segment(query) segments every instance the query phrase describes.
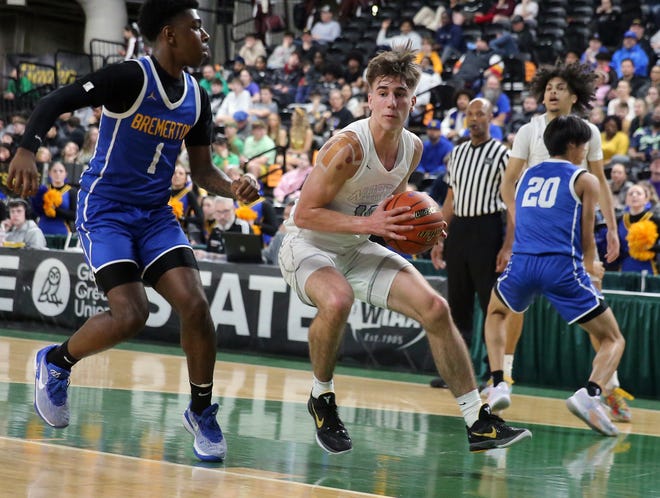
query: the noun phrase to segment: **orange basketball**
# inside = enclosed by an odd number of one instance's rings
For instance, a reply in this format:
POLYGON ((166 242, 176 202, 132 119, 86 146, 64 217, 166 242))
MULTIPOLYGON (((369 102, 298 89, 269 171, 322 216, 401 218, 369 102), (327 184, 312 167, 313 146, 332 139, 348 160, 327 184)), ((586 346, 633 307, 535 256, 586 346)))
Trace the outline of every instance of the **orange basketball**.
POLYGON ((385 239, 386 244, 398 252, 410 255, 416 255, 430 250, 442 236, 442 231, 444 224, 440 208, 436 202, 427 194, 416 191, 408 191, 394 195, 385 206, 386 211, 397 207, 410 206, 415 219, 402 222, 401 225, 414 225, 414 230, 403 233, 408 240, 401 240, 385 239))

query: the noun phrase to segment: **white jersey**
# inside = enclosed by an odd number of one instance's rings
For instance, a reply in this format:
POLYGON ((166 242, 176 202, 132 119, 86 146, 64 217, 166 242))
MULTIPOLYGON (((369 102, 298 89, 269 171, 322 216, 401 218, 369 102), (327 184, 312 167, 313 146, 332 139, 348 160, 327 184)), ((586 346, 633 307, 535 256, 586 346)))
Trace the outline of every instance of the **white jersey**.
MULTIPOLYGON (((516 135, 512 147, 510 157, 515 158, 522 159, 527 161, 527 167, 533 166, 550 159, 548 151, 543 140, 543 135, 548 124, 547 117, 547 113, 542 115, 533 117, 529 123, 522 126, 516 135)), ((600 132, 596 126, 589 122, 585 121, 589 126, 592 132, 590 141, 588 142, 585 160, 581 166, 587 168, 587 162, 602 160, 603 156, 600 132)))
MULTIPOLYGON (((391 194, 400 185, 410 172, 415 148, 415 135, 406 129, 402 130, 397 157, 394 166, 389 170, 382 164, 376 152, 372 134, 369 128, 369 117, 352 123, 341 130, 338 134, 353 133, 357 137, 363 152, 363 160, 353 177, 346 181, 333 200, 325 208, 351 216, 369 216, 383 200, 391 194)), ((311 242, 325 248, 346 248, 361 243, 369 238, 369 234, 346 234, 331 232, 314 231, 301 228, 300 233, 311 242)), ((293 211, 287 221, 287 230, 298 230, 293 222, 293 211)))

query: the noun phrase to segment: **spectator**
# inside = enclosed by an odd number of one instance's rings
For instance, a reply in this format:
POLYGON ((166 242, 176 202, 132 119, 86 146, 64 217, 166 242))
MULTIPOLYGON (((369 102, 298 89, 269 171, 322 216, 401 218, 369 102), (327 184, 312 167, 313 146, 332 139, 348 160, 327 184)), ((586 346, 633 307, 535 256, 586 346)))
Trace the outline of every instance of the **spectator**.
POLYGON ((603 71, 597 68, 594 72, 596 76, 595 84, 596 86, 594 97, 595 102, 597 106, 601 107, 605 107, 612 87, 608 84, 609 78, 608 74, 603 71))
POLYGON ((233 168, 236 169, 240 169, 240 159, 238 155, 231 151, 229 149, 228 141, 225 135, 217 134, 212 144, 212 160, 214 165, 227 173, 229 169, 233 168))
POLYGON ((238 55, 231 62, 230 60, 231 66, 229 74, 228 79, 239 76, 241 71, 247 67, 245 60, 242 56, 238 55))
POLYGON ((203 215, 199 204, 197 195, 193 189, 193 184, 189 179, 186 171, 183 166, 176 164, 172 178, 169 204, 175 217, 180 224, 189 241, 194 245, 202 243, 203 237, 203 215))
POLYGON ((622 131, 622 125, 619 117, 610 115, 605 118, 603 125, 603 130, 601 133, 601 139, 603 154, 603 159, 605 163, 609 162, 614 156, 626 156, 629 148, 629 138, 627 134, 622 131))
POLYGON ((660 197, 660 156, 651 162, 649 169, 650 176, 648 181, 654 188, 656 192, 656 196, 660 197))
POLYGON ((660 85, 655 86, 651 85, 648 89, 644 97, 648 109, 653 109, 656 105, 660 104, 660 85))
POLYGON ((276 156, 276 146, 273 140, 267 134, 267 125, 261 120, 255 120, 252 124, 252 128, 251 135, 245 141, 243 153, 241 157, 241 161, 247 173, 251 173, 256 179, 266 173, 269 165, 274 164, 276 156))
POLYGON ((591 68, 595 69, 597 65, 596 55, 600 53, 606 52, 607 50, 603 45, 599 33, 593 33, 590 37, 587 47, 580 57, 580 61, 584 64, 588 64, 591 68))
POLYGON ((443 65, 441 57, 435 50, 433 46, 433 39, 429 37, 423 37, 421 43, 421 47, 416 57, 415 63, 420 64, 425 57, 429 58, 434 72, 441 76, 443 72, 443 65))
POLYGON ((620 81, 623 80, 628 82, 631 88, 631 95, 637 96, 641 89, 645 86, 648 81, 648 78, 636 75, 634 62, 631 59, 627 58, 621 61, 621 76, 620 81))
POLYGON ((252 127, 251 122, 249 118, 249 114, 247 112, 239 110, 233 114, 232 119, 236 125, 236 134, 244 141, 251 135, 252 127))
POLYGON ((13 199, 8 202, 9 218, 1 221, 1 227, 4 232, 4 240, 3 245, 10 247, 18 247, 32 249, 46 249, 47 247, 45 236, 41 230, 33 220, 28 219, 29 206, 27 201, 23 199, 13 199))
POLYGON ((603 72, 608 76, 607 83, 610 87, 615 88, 618 81, 618 77, 616 73, 611 66, 611 55, 609 51, 604 51, 596 54, 595 58, 597 63, 596 70, 599 70, 603 72))
POLYGON ((442 62, 445 63, 450 57, 457 57, 461 55, 466 51, 466 47, 461 26, 457 25, 453 23, 449 12, 445 10, 440 14, 440 26, 435 34, 435 40, 441 53, 442 62))
POLYGON ((610 165, 610 177, 608 183, 612 196, 615 213, 618 216, 624 211, 626 203, 626 195, 628 190, 634 183, 628 179, 626 167, 623 163, 617 162, 610 165))
POLYGON ((648 69, 649 61, 648 57, 642 48, 637 44, 637 34, 633 31, 625 31, 623 40, 622 47, 615 51, 612 57, 612 66, 620 79, 623 76, 621 64, 624 59, 629 59, 633 62, 635 69, 634 74, 643 77, 648 76, 648 69))
POLYGON ((615 108, 614 115, 618 117, 621 121, 622 131, 626 134, 630 133, 629 132, 631 120, 629 117, 631 113, 628 102, 622 101, 617 103, 615 108))
POLYGON ((30 92, 33 88, 32 82, 24 75, 18 76, 18 72, 17 68, 12 68, 10 72, 7 87, 3 93, 3 98, 6 100, 14 100, 19 97, 30 92))
POLYGON ((589 112, 589 121, 597 127, 599 131, 602 131, 604 121, 606 116, 604 111, 602 107, 598 106, 594 106, 589 112))
POLYGON ((621 244, 620 254, 618 260, 620 271, 640 272, 647 271, 652 275, 658 274, 656 259, 660 248, 658 244, 658 230, 660 226, 660 219, 653 213, 646 190, 642 185, 635 184, 629 188, 626 195, 626 210, 618 221, 618 231, 621 244))
POLYGON ((342 97, 346 103, 346 107, 352 114, 356 119, 359 118, 365 117, 365 113, 367 104, 363 97, 365 96, 363 94, 355 95, 354 96, 351 86, 348 84, 344 84, 341 88, 342 97))
POLYGON ((294 36, 292 32, 287 31, 283 33, 282 42, 274 48, 273 51, 267 60, 267 69, 279 69, 283 68, 289 57, 296 49, 294 42, 294 36))
POLYGON ((427 139, 423 143, 423 149, 420 161, 410 181, 415 184, 418 190, 423 190, 423 180, 432 180, 438 177, 444 176, 446 172, 446 164, 450 153, 454 147, 452 142, 447 138, 442 136, 441 123, 438 119, 432 119, 428 124, 426 130, 427 139))
POLYGON ((509 133, 507 137, 507 141, 512 144, 515 135, 522 126, 530 122, 532 117, 539 114, 539 106, 536 98, 532 95, 526 95, 523 100, 522 105, 522 111, 513 113, 508 126, 509 133))
POLYGON ((346 109, 344 100, 339 89, 332 89, 329 94, 329 101, 330 109, 325 111, 321 116, 321 119, 314 124, 314 133, 323 137, 324 141, 331 137, 335 131, 340 130, 355 120, 350 110, 346 109))
POLYGON ((60 155, 58 159, 63 163, 68 174, 66 175, 70 182, 77 184, 81 175, 86 166, 82 164, 79 159, 79 152, 80 150, 76 142, 70 141, 64 144, 64 146, 61 151, 60 155))
POLYGON ((649 79, 645 80, 643 84, 635 94, 635 96, 644 98, 648 91, 651 87, 660 88, 660 65, 656 65, 652 66, 649 73, 649 79))
POLYGON ((261 235, 263 244, 268 244, 277 231, 280 222, 274 207, 272 201, 262 196, 256 201, 249 204, 238 203, 236 210, 236 218, 243 219, 248 222, 253 233, 257 235, 261 235))
POLYGON ((137 23, 126 24, 123 31, 124 43, 124 48, 119 52, 124 58, 124 60, 136 59, 143 55, 144 55, 144 45, 137 23))
POLYGON ((78 154, 78 162, 85 167, 88 165, 93 156, 95 152, 98 139, 99 135, 99 130, 98 126, 89 126, 85 134, 83 145, 78 154))
POLYGON ((639 128, 651 125, 651 115, 648 111, 648 108, 644 99, 639 98, 635 100, 634 109, 635 118, 631 121, 628 134, 631 139, 633 135, 639 128))
MULTIPOLYGON (((266 117, 267 134, 279 149, 284 150, 288 145, 288 133, 286 127, 283 126, 279 113, 272 112, 266 117)), ((275 162, 279 164, 282 163, 280 154, 282 153, 278 151, 278 158, 275 162)))
POLYGON ((210 95, 212 94, 212 85, 213 81, 217 79, 221 81, 222 87, 222 94, 226 95, 230 92, 227 82, 224 77, 221 70, 216 70, 212 64, 206 64, 202 66, 201 73, 202 77, 199 81, 199 86, 202 88, 210 95))
POLYGON ((617 46, 619 44, 623 28, 620 9, 612 5, 612 0, 601 0, 600 4, 596 9, 596 30, 605 46, 609 48, 617 46))
POLYGON ((537 17, 539 9, 538 3, 533 0, 521 0, 515 7, 513 13, 514 18, 518 16, 521 17, 526 25, 535 26, 537 25, 537 17))
POLYGON ((274 189, 273 193, 275 201, 281 204, 298 198, 300 191, 304 182, 312 168, 308 153, 298 152, 291 149, 287 149, 286 154, 286 171, 282 176, 278 184, 274 189))
POLYGON ((320 11, 320 20, 312 26, 311 31, 312 39, 316 42, 322 45, 326 45, 332 42, 341 35, 341 25, 333 19, 334 15, 330 5, 324 5, 320 11))
POLYGON ((63 125, 60 129, 60 145, 63 146, 68 142, 75 142, 78 148, 82 147, 85 136, 85 131, 82 126, 79 118, 68 113, 69 114, 63 125))
POLYGON ((415 91, 416 101, 410 116, 410 121, 417 120, 421 115, 422 121, 426 122, 433 117, 433 106, 431 103, 431 89, 441 84, 442 80, 440 75, 434 71, 430 58, 424 55, 420 64, 421 72, 419 81, 415 91))
POLYGON ((607 115, 614 115, 616 111, 616 106, 620 103, 625 102, 628 106, 628 113, 626 117, 631 121, 634 117, 634 107, 635 99, 631 94, 631 90, 630 83, 624 79, 619 79, 615 92, 616 97, 610 100, 607 107, 607 115))
POLYGON ((238 127, 236 122, 232 119, 226 123, 224 129, 224 133, 226 137, 228 142, 229 150, 240 157, 243 153, 244 145, 244 141, 238 134, 238 127))
POLYGON ((247 234, 253 233, 250 225, 247 221, 237 218, 236 214, 236 210, 233 199, 217 196, 214 200, 214 217, 215 223, 209 237, 206 250, 213 253, 219 253, 224 254, 225 250, 222 235, 225 232, 235 232, 247 234))
POLYGON ((633 134, 629 155, 633 159, 649 164, 654 160, 660 156, 660 105, 657 105, 653 111, 651 121, 651 126, 640 128, 633 134))
POLYGON ((645 26, 642 20, 638 18, 634 18, 631 22, 629 30, 634 32, 637 36, 638 44, 646 54, 649 61, 649 65, 654 65, 656 60, 656 53, 651 45, 649 37, 645 34, 645 26))
POLYGON ((519 15, 514 15, 511 22, 511 35, 516 42, 519 53, 531 54, 535 41, 535 37, 530 29, 528 24, 525 22, 523 17, 519 15))
POLYGON ((308 60, 312 59, 314 51, 318 49, 319 45, 314 40, 311 31, 308 29, 304 29, 301 35, 300 39, 296 44, 299 55, 302 60, 308 60))
POLYGON ((300 57, 297 52, 293 52, 290 56, 284 68, 273 71, 271 87, 274 97, 278 100, 280 107, 284 108, 294 102, 295 97, 298 84, 302 76, 302 69, 300 57))
POLYGON ((246 112, 250 110, 252 106, 251 94, 245 89, 239 76, 235 76, 231 78, 230 77, 229 86, 231 90, 222 103, 215 116, 215 120, 217 124, 222 125, 227 121, 230 120, 237 111, 242 111, 246 112))
POLYGON ((259 97, 258 101, 254 102, 252 107, 248 112, 248 114, 256 119, 265 119, 272 113, 279 114, 279 107, 276 101, 274 101, 272 91, 269 86, 261 86, 259 93, 259 97))
POLYGON ((259 56, 256 60, 255 65, 252 70, 253 81, 259 85, 260 87, 270 85, 272 79, 271 76, 271 71, 268 70, 267 65, 267 59, 263 56, 259 56))
POLYGON ((400 33, 392 37, 387 37, 387 32, 392 23, 392 20, 387 18, 382 21, 380 30, 377 36, 376 42, 378 46, 392 48, 396 46, 405 46, 410 42, 410 47, 414 50, 420 50, 422 43, 421 37, 414 29, 414 25, 411 19, 405 18, 401 20, 399 28, 400 33))
POLYGON ((239 77, 244 87, 250 94, 252 102, 258 102, 260 98, 260 90, 259 85, 254 82, 252 77, 252 73, 248 69, 244 69, 240 72, 239 77))
POLYGON ((213 196, 208 195, 201 198, 200 203, 203 216, 203 229, 202 233, 203 237, 203 245, 205 248, 208 244, 209 237, 215 225, 215 220, 214 216, 215 212, 215 201, 213 196))
MULTIPOLYGON (((288 140, 288 147, 287 152, 309 154, 312 148, 313 138, 313 131, 309 121, 309 118, 304 108, 300 107, 296 107, 292 112, 291 121, 291 125, 289 129, 288 140)), ((286 163, 288 169, 288 160, 286 163)))
POLYGON ((38 226, 45 235, 66 235, 74 231, 77 199, 77 190, 66 182, 66 169, 61 162, 57 161, 50 164, 48 171, 48 184, 40 186, 36 195, 31 198, 31 202, 34 213, 38 216, 38 226))
MULTIPOLYGON (((276 234, 272 238, 267 246, 262 251, 262 256, 266 264, 279 265, 278 258, 279 250, 285 235, 286 235, 286 227, 282 221, 279 226, 276 234)), ((287 220, 290 215, 295 201, 291 200, 286 202, 283 212, 283 220, 287 220)))
POLYGON ((224 99, 226 94, 223 88, 223 81, 218 78, 214 78, 211 83, 211 91, 209 95, 211 109, 212 115, 216 116, 215 115, 218 111, 224 99))
POLYGON ((349 54, 346 60, 346 67, 340 81, 351 86, 352 92, 354 94, 362 94, 367 92, 365 79, 362 77, 364 72, 362 58, 356 54, 349 54))
POLYGON ((478 91, 481 85, 483 74, 486 69, 495 65, 503 58, 491 49, 487 40, 482 36, 477 39, 473 50, 469 50, 459 58, 453 69, 454 77, 457 81, 457 85, 463 84, 467 88, 478 91))
POLYGON ((502 90, 500 80, 494 75, 487 76, 485 87, 483 91, 477 95, 477 98, 483 97, 487 99, 492 105, 493 118, 492 123, 503 129, 510 117, 511 110, 511 106, 509 98, 502 90))
POLYGON ((11 160, 13 156, 12 150, 11 150, 10 146, 9 146, 5 144, 0 144, 0 165, 4 165, 8 164, 11 160))
POLYGON ((509 23, 515 8, 515 0, 497 0, 485 13, 477 12, 474 17, 474 22, 477 24, 486 24, 509 23))
POLYGON ((257 57, 262 56, 267 56, 267 52, 263 42, 259 39, 255 33, 248 33, 245 37, 243 46, 239 50, 238 54, 243 60, 247 67, 254 67, 257 57))
POLYGON ((309 99, 309 94, 314 90, 319 92, 323 101, 329 100, 329 94, 331 90, 340 89, 341 86, 339 81, 342 71, 340 67, 333 63, 326 63, 322 69, 321 78, 316 81, 305 86, 300 85, 296 97, 296 102, 301 103, 307 102, 309 99))
POLYGON ((465 129, 465 122, 467 106, 473 97, 473 93, 466 89, 458 89, 454 96, 454 100, 455 106, 447 111, 441 125, 442 135, 455 143, 462 137, 465 129))

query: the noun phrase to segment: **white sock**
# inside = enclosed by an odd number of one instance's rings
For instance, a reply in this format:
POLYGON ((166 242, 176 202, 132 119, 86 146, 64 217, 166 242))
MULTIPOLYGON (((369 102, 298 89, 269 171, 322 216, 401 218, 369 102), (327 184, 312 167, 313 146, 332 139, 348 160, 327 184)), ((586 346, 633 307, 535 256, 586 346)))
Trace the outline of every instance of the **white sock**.
POLYGON ((615 371, 612 376, 603 388, 604 392, 610 394, 615 388, 620 387, 620 385, 618 377, 618 371, 615 371))
POLYGON ((456 399, 467 427, 471 427, 477 420, 479 415, 479 411, 483 403, 480 397, 478 390, 475 389, 457 398, 456 399))
POLYGON ((512 354, 505 354, 504 357, 503 373, 504 375, 505 381, 509 382, 508 381, 507 379, 512 379, 512 372, 514 359, 514 355, 512 354))
POLYGON ((330 381, 325 382, 319 381, 314 375, 313 382, 312 393, 312 397, 317 398, 324 393, 330 392, 334 392, 334 382, 332 378, 330 381))

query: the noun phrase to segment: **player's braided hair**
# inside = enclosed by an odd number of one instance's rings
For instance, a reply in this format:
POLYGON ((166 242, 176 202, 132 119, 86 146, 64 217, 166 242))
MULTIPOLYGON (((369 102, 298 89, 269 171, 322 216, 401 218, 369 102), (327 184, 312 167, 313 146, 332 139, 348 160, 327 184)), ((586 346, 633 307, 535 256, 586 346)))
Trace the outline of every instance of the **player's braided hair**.
POLYGON ((409 42, 405 45, 396 46, 391 50, 382 52, 377 55, 369 62, 366 73, 366 78, 370 89, 377 78, 385 76, 389 76, 400 77, 411 90, 411 92, 415 90, 421 76, 421 71, 419 66, 415 63, 416 53, 411 47, 411 43, 409 42))
POLYGON ((545 89, 549 81, 554 78, 560 78, 566 82, 571 93, 575 95, 577 99, 573 107, 573 111, 579 114, 583 114, 592 108, 591 102, 594 98, 595 94, 595 82, 597 78, 596 74, 588 65, 579 63, 565 64, 559 62, 552 66, 544 66, 539 68, 534 77, 530 83, 530 92, 537 100, 537 102, 542 103, 544 97, 545 89))
POLYGON ((168 24, 174 17, 186 10, 191 9, 197 9, 199 5, 197 0, 145 0, 140 10, 138 25, 142 34, 150 42, 154 42, 164 26, 168 24))

